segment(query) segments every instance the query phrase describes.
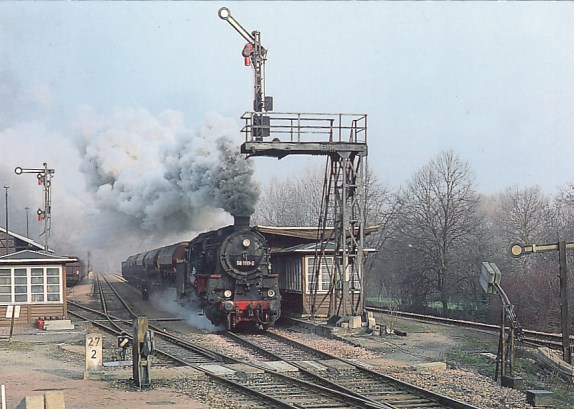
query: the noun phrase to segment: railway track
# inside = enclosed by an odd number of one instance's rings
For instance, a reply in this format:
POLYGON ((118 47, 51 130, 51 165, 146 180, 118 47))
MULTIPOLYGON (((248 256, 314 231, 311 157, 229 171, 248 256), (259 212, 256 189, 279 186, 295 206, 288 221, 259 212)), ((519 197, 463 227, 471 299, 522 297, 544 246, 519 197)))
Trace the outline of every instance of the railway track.
POLYGON ((264 355, 276 361, 284 361, 298 369, 299 376, 325 386, 373 403, 379 404, 389 408, 476 408, 473 406, 393 378, 376 371, 370 365, 357 361, 340 358, 290 339, 271 332, 259 334, 242 334, 226 333, 227 337, 241 343, 260 355, 264 355))
MULTIPOLYGON (((456 326, 489 332, 497 335, 501 329, 499 325, 488 324, 470 321, 453 319, 399 311, 376 307, 368 306, 364 310, 378 313, 392 315, 399 317, 413 319, 421 321, 456 326)), ((534 346, 544 346, 555 349, 562 350, 562 334, 554 334, 537 331, 523 329, 524 339, 520 342, 534 346)), ((574 344, 574 336, 570 336, 571 344, 574 344)))
MULTIPOLYGON (((189 366, 205 374, 212 379, 233 388, 243 396, 251 397, 252 401, 248 407, 257 407, 264 401, 264 407, 297 408, 393 408, 393 406, 363 398, 355 393, 347 393, 338 388, 334 389, 297 377, 292 376, 258 365, 247 366, 232 357, 222 355, 187 342, 172 334, 150 325, 150 329, 155 329, 157 352, 179 364, 189 366), (195 358, 199 349, 202 361, 200 362, 188 356, 191 350, 195 358), (231 369, 231 365, 239 365, 241 370, 231 369)), ((129 333, 131 321, 111 314, 111 310, 119 312, 118 301, 112 301, 111 293, 115 296, 121 305, 125 305, 128 315, 134 314, 115 290, 109 291, 98 278, 96 286, 102 308, 102 312, 71 302, 69 312, 115 334, 125 331, 129 333), (105 325, 100 322, 105 318, 109 322, 105 325), (84 310, 81 315, 76 309, 84 310)), ((106 281, 109 288, 113 288, 111 284, 106 281)))

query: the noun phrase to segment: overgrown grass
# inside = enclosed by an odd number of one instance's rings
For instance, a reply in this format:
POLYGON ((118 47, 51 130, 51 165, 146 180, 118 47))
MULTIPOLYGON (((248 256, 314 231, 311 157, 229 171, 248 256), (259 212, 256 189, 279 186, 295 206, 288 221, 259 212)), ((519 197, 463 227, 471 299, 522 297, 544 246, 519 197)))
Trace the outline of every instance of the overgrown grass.
MULTIPOLYGON (((574 408, 574 385, 568 383, 561 379, 555 374, 551 373, 538 364, 534 356, 530 353, 521 349, 517 349, 515 360, 515 375, 523 378, 525 390, 532 389, 546 389, 553 392, 552 399, 553 408, 574 408)), ((479 352, 466 352, 458 350, 453 350, 447 354, 446 359, 447 363, 452 366, 476 370, 481 374, 490 378, 494 378, 496 367, 496 360, 480 354, 479 352)))

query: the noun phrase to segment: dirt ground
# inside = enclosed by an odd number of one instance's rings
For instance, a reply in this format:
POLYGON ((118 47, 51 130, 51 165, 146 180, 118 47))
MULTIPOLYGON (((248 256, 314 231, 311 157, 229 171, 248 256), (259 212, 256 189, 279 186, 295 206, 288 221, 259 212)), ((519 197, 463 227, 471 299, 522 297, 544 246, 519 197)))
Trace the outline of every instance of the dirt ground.
MULTIPOLYGON (((50 332, 32 328, 16 328, 10 343, 7 328, 0 328, 0 385, 5 385, 7 408, 14 409, 25 396, 40 395, 47 391, 55 390, 63 391, 67 409, 109 408, 140 409, 147 406, 162 408, 209 408, 204 404, 189 397, 160 386, 161 382, 154 383, 153 390, 131 391, 112 387, 109 382, 94 380, 84 380, 85 358, 83 343, 87 332, 77 323, 74 331, 50 332)), ((484 334, 483 340, 474 332, 446 326, 437 330, 437 326, 399 321, 396 326, 409 334, 405 337, 395 336, 381 337, 349 333, 340 327, 337 334, 352 343, 376 351, 386 366, 409 367, 416 363, 429 362, 445 362, 452 351, 459 351, 465 354, 473 354, 492 351, 496 344, 496 335, 484 334)), ((183 376, 182 369, 164 370, 153 368, 151 381, 183 376)), ((76 287, 69 297, 84 302, 90 300, 90 284, 85 283, 76 287)), ((136 306, 137 310, 148 308, 149 317, 157 316, 168 317, 171 313, 167 311, 156 311, 157 307, 142 303, 136 306)), ((115 375, 122 379, 131 379, 131 369, 106 369, 106 373, 115 375)), ((383 317, 377 317, 377 323, 384 323, 383 317)), ((494 360, 491 367, 494 371, 494 360)))
MULTIPOLYGON (((95 380, 84 380, 85 359, 84 350, 81 346, 86 334, 82 327, 76 323, 76 329, 72 331, 50 332, 28 327, 15 327, 10 343, 8 340, 9 328, 0 328, 0 385, 5 385, 7 409, 14 409, 27 396, 42 395, 47 391, 55 390, 64 392, 66 409, 111 408, 132 409, 150 406, 157 408, 185 409, 208 408, 205 405, 169 390, 155 387, 151 390, 135 391, 127 391, 109 387, 108 382, 95 380)), ((85 298, 90 290, 90 284, 84 284, 75 288, 71 298, 85 298)), ((131 370, 110 370, 120 378, 131 379, 131 370)))

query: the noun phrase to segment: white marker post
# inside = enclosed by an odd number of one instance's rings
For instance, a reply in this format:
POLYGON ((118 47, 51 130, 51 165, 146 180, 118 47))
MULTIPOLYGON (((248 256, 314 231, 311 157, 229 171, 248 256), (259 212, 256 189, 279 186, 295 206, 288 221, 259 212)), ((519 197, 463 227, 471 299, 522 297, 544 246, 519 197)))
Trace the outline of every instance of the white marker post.
POLYGON ((84 379, 90 379, 90 373, 97 372, 101 371, 103 366, 103 335, 95 333, 91 333, 86 335, 86 357, 85 361, 86 365, 86 370, 84 374, 84 379))

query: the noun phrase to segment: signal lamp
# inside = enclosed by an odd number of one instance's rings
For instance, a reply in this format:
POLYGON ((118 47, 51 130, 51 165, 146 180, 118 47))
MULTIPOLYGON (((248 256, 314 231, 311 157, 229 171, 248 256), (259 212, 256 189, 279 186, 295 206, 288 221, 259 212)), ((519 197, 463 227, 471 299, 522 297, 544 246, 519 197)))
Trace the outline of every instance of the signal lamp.
POLYGON ((223 7, 219 9, 218 14, 221 19, 226 20, 231 16, 230 10, 228 8, 224 7, 223 7))

